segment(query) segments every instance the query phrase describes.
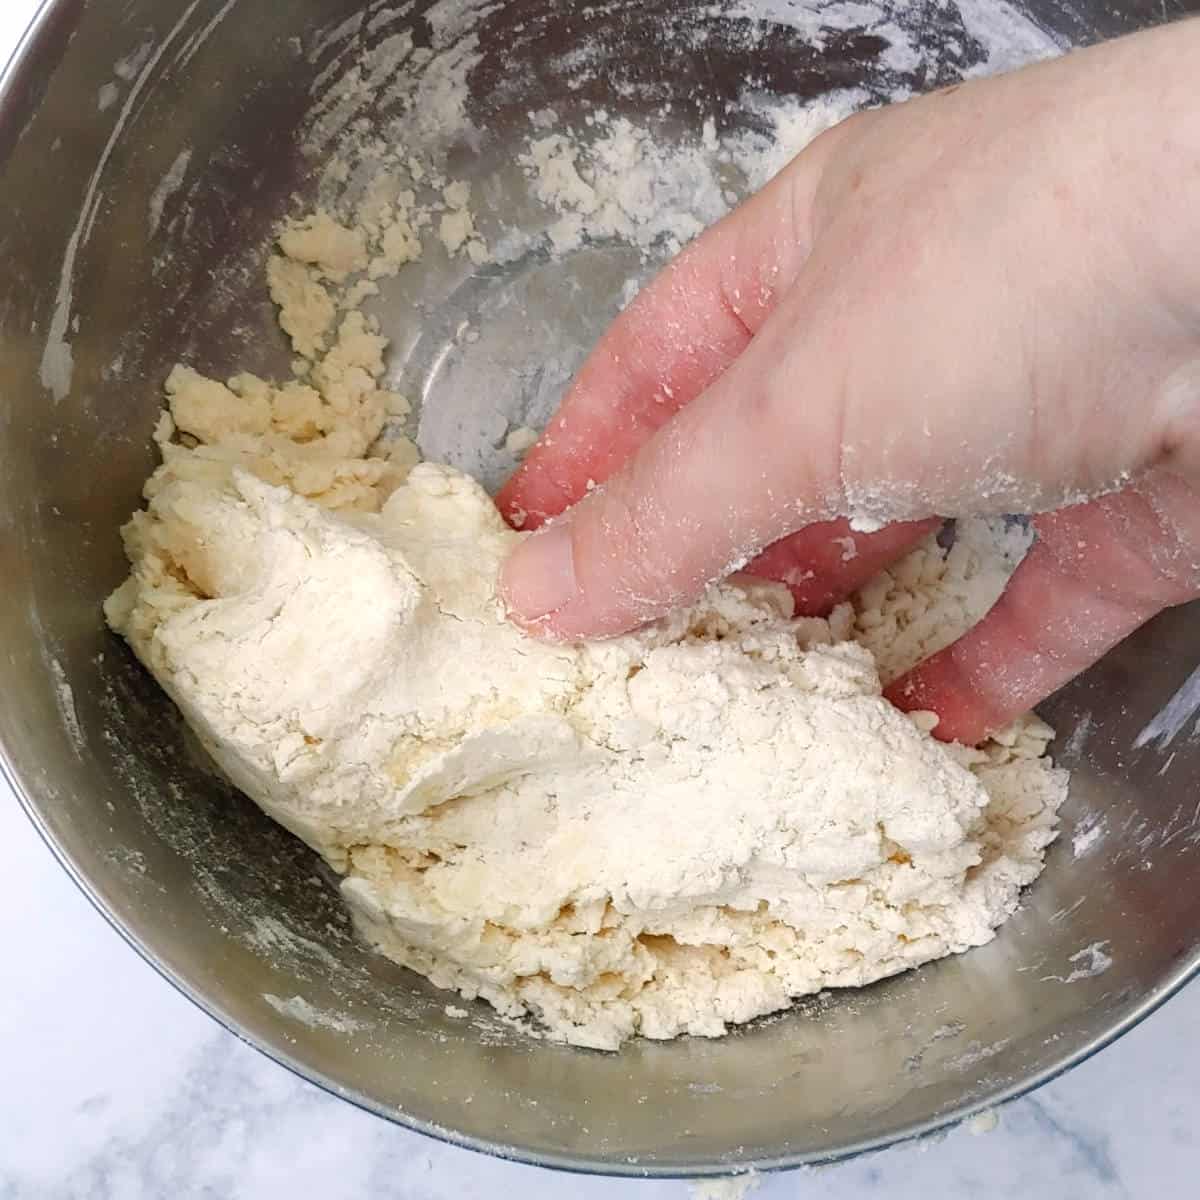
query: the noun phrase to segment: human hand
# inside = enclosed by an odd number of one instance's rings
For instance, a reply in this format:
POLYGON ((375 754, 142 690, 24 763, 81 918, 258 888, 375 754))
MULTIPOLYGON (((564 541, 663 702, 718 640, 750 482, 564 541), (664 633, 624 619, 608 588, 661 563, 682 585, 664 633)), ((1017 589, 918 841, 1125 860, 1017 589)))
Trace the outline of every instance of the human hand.
POLYGON ((899 707, 936 710, 939 737, 973 743, 1037 702, 1158 611, 1200 594, 1200 259, 1192 236, 1200 199, 1200 117, 1194 106, 1194 64, 1200 54, 1200 23, 1185 23, 854 118, 819 138, 765 189, 691 245, 625 310, 588 359, 543 438, 498 498, 504 512, 530 529, 571 510, 517 548, 501 584, 514 618, 531 631, 559 638, 618 634, 693 599, 707 583, 741 567, 790 583, 800 612, 824 611, 906 550, 941 516, 1032 511, 1039 539, 981 625, 887 689, 899 707))

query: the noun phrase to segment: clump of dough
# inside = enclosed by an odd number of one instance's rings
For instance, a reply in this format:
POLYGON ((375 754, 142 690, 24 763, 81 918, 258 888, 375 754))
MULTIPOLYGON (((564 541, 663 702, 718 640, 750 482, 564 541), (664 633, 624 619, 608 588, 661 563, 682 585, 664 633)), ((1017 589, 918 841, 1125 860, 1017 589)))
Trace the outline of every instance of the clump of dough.
POLYGON ((137 565, 142 587, 155 593, 152 605, 137 607, 138 589, 133 578, 108 601, 109 620, 135 637, 137 628, 155 622, 160 611, 172 610, 209 593, 211 581, 203 571, 190 574, 181 564, 194 558, 186 548, 197 533, 185 514, 187 497, 232 489, 235 472, 246 472, 267 483, 283 487, 329 510, 376 512, 420 458, 414 444, 402 435, 380 440, 388 419, 404 419, 410 408, 405 397, 382 386, 386 342, 373 318, 353 307, 338 320, 334 294, 322 281, 344 282, 367 266, 367 238, 321 214, 285 227, 267 269, 268 285, 279 307, 279 321, 303 359, 299 376, 279 385, 243 371, 222 383, 179 363, 165 383, 167 408, 154 434, 163 460, 143 489, 149 508, 133 515, 123 530, 127 554, 137 565))
POLYGON ((949 547, 939 544, 940 534, 930 534, 911 553, 866 584, 854 601, 857 612, 854 638, 873 652, 884 685, 957 639, 995 604, 1011 575, 1031 545, 1034 536, 1028 526, 1001 518, 988 520, 975 519, 956 522, 949 547))
POLYGON ((1066 780, 1041 757, 1051 731, 1032 720, 986 752, 944 747, 883 699, 872 654, 849 638, 856 615, 845 605, 828 620, 792 621, 790 595, 779 585, 718 584, 696 605, 631 636, 569 647, 529 640, 507 621, 495 591, 500 564, 518 540, 477 485, 451 468, 418 465, 377 514, 340 515, 238 470, 221 483, 182 480, 153 496, 147 517, 160 563, 133 541, 134 577, 109 612, 234 783, 344 872, 343 891, 365 933, 391 957, 468 996, 483 996, 508 1016, 535 1015, 550 1035, 581 1045, 613 1049, 630 1036, 712 1035, 828 986, 856 986, 986 941, 1040 870, 1066 780))
MULTIPOLYGON (((297 358, 296 377, 280 385, 243 372, 223 382, 178 365, 166 381, 167 408, 154 435, 164 456, 124 534, 132 575, 105 605, 108 618, 154 674, 231 781, 343 873, 343 892, 365 934, 389 957, 512 1017, 533 1016, 551 1038, 610 1050, 631 1036, 713 1035, 827 986, 856 986, 987 941, 1041 869, 1067 779, 1044 755, 1052 731, 1031 716, 979 750, 940 745, 929 736, 931 714, 902 715, 883 699, 880 686, 982 616, 1026 547, 1027 534, 980 521, 962 524, 950 550, 932 538, 824 620, 794 620, 787 589, 746 579, 714 586, 697 604, 622 639, 568 646, 532 641, 507 621, 495 589, 500 565, 519 539, 475 482, 449 468, 423 464, 410 440, 381 434, 409 414, 408 400, 384 387, 386 339, 357 306, 422 250, 425 229, 450 253, 486 258, 463 185, 445 184, 437 214, 391 184, 370 189, 352 226, 322 211, 284 228, 266 276, 297 358)), ((584 180, 564 146, 544 138, 529 165, 563 203, 561 239, 576 237, 583 217, 619 234, 635 217, 646 175, 619 127, 584 180)), ((510 453, 525 451, 535 434, 518 428, 507 438, 510 453)))

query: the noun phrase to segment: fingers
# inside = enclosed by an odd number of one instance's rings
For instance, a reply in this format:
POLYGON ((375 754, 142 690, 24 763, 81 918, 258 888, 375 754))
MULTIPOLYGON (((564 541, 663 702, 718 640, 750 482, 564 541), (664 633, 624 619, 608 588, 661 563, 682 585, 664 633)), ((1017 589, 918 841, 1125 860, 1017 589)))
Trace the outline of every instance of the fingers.
POLYGON ((606 481, 679 410, 703 392, 746 348, 774 306, 776 296, 793 281, 808 253, 807 211, 815 145, 809 153, 733 213, 704 233, 646 287, 616 320, 585 362, 546 432, 496 498, 502 512, 522 528, 534 529, 584 496, 590 486, 606 481))
POLYGON ((1161 474, 1145 486, 1036 518, 1038 539, 993 610, 965 636, 890 685, 884 694, 904 711, 928 709, 938 713, 937 738, 973 744, 1020 716, 1091 664, 1156 613, 1200 593, 1200 506, 1194 493, 1177 479, 1161 474))
POLYGON ((896 523, 874 533, 855 533, 845 519, 811 525, 788 536, 766 549, 745 568, 749 574, 784 583, 792 593, 798 616, 822 616, 911 549, 923 538, 939 526, 941 519, 934 518, 923 521, 896 523))
POLYGON ((843 502, 840 453, 841 415, 836 404, 814 404, 808 412, 798 405, 787 380, 808 379, 815 397, 837 396, 837 358, 819 355, 792 330, 806 327, 789 313, 769 322, 746 350, 709 389, 649 439, 620 473, 517 548, 502 572, 501 587, 515 621, 532 631, 560 638, 609 635, 628 630, 695 598, 709 582, 741 568, 767 544, 812 522, 831 519, 843 502))
MULTIPOLYGON (((677 258, 618 317, 584 364, 545 434, 496 498, 501 511, 518 527, 533 531, 617 473, 675 414, 706 390, 746 349, 775 306, 775 298, 794 281, 809 253, 806 213, 812 198, 807 192, 822 147, 818 142, 804 157, 734 213, 708 231, 677 258)), ((749 568, 750 572, 787 583, 802 614, 825 612, 913 545, 936 523, 901 524, 875 534, 854 534, 842 520, 798 532, 760 556, 749 568)))

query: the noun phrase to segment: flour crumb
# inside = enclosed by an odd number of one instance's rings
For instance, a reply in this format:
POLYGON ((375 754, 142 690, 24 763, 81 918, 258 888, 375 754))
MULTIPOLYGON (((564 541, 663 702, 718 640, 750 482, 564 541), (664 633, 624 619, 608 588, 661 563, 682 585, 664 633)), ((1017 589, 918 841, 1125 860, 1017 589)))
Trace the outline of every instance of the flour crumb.
POLYGON ((993 1132, 998 1128, 1000 1121, 999 1115, 996 1109, 985 1109, 975 1114, 967 1120, 966 1125, 968 1132, 975 1136, 981 1136, 993 1132))
POLYGON ((505 440, 505 448, 511 454, 518 457, 523 456, 538 440, 538 432, 528 427, 522 426, 509 431, 505 440))
POLYGON ((192 156, 191 148, 185 148, 177 156, 152 193, 148 205, 148 227, 151 238, 157 233, 161 223, 166 205, 183 184, 192 156))
POLYGON ((869 534, 878 532, 884 528, 887 522, 879 517, 856 510, 849 515, 849 528, 855 533, 869 534))
POLYGON ((367 265, 366 236, 363 230, 340 225, 327 211, 319 210, 300 221, 288 223, 279 235, 279 247, 287 260, 316 268, 324 277, 339 282, 344 281, 351 272, 364 270, 367 265))
POLYGON ((74 691, 70 684, 64 667, 57 657, 49 657, 48 663, 55 687, 55 697, 61 718, 74 748, 80 753, 85 747, 85 742, 77 708, 74 691))
POLYGON ((867 583, 855 598, 855 638, 873 652, 885 685, 960 637, 991 609, 1033 541, 1032 531, 1023 524, 999 518, 977 518, 956 522, 948 548, 939 533, 928 535, 911 553, 867 583))
POLYGON ((691 1193, 694 1200, 742 1200, 760 1187, 762 1180, 759 1172, 749 1171, 744 1174, 723 1178, 699 1181, 691 1184, 691 1193))
POLYGON ((1101 940, 1092 943, 1071 955, 1067 960, 1073 969, 1065 976, 1052 975, 1043 977, 1043 981, 1052 981, 1069 984, 1092 978, 1104 973, 1112 966, 1113 960, 1110 954, 1105 949, 1109 944, 1108 940, 1101 940))
POLYGON ((645 257, 657 246, 669 253, 679 249, 725 211, 724 197, 711 171, 698 151, 688 155, 665 151, 647 129, 621 117, 605 124, 605 132, 593 141, 570 133, 552 133, 533 140, 519 161, 533 182, 536 197, 560 215, 547 230, 553 252, 560 255, 577 249, 585 243, 618 239, 638 247, 645 257))
POLYGON ((1108 831, 1107 820, 1102 814, 1089 813, 1081 821, 1073 835, 1071 843, 1073 857, 1077 859, 1086 855, 1096 846, 1108 831))
POLYGON ((486 246, 477 229, 473 213, 468 206, 470 187, 466 181, 455 181, 443 187, 443 197, 448 210, 441 217, 439 228, 439 237, 447 252, 453 255, 464 249, 473 264, 480 265, 489 259, 486 246))
POLYGON ((851 536, 833 538, 834 544, 841 546, 841 562, 846 563, 852 561, 858 556, 858 552, 856 540, 851 536))
POLYGON ((365 1027, 363 1023, 342 1014, 332 1013, 318 1008, 299 995, 284 999, 269 993, 263 993, 263 999, 280 1015, 315 1029, 327 1029, 347 1034, 356 1032, 365 1027))

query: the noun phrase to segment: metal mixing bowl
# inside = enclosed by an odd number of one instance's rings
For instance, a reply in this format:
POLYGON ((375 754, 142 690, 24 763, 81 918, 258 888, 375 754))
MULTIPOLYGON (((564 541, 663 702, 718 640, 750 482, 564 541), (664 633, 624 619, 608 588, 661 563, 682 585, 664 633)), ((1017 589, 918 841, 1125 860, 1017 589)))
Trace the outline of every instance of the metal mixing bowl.
MULTIPOLYGON (((989 946, 863 990, 823 996, 717 1041, 636 1042, 614 1055, 536 1042, 474 1005, 467 1020, 446 1014, 448 996, 363 948, 352 936, 330 880, 313 855, 221 782, 194 747, 171 705, 102 622, 99 602, 126 572, 117 533, 155 461, 150 439, 166 370, 182 356, 201 369, 283 371, 288 360, 260 279, 271 224, 312 192, 313 165, 296 136, 320 88, 381 39, 407 27, 419 48, 445 38, 447 6, 332 0, 258 4, 245 0, 59 0, 46 6, 3 79, 0 95, 0 247, 0 558, 6 575, 0 606, 0 764, 63 866, 144 957, 218 1020, 300 1074, 388 1118, 464 1145, 554 1166, 632 1174, 713 1173, 830 1159, 926 1131, 1039 1084, 1131 1027, 1200 968, 1199 679, 1182 692, 1200 650, 1196 608, 1163 615, 1045 706, 1074 777, 1061 837, 1022 909, 989 946)), ((549 0, 474 7, 482 61, 470 77, 476 144, 449 148, 461 174, 503 171, 528 129, 527 111, 548 105, 650 114, 670 96, 722 113, 751 72, 767 87, 811 97, 833 85, 895 86, 880 29, 841 30, 822 46, 784 28, 756 40, 706 6, 613 0, 588 7, 549 0)), ((393 381, 425 402, 422 436, 431 452, 464 403, 481 427, 524 413, 539 417, 644 262, 612 246, 586 249, 560 263, 532 251, 484 271, 432 266, 382 297, 383 320, 396 335, 393 381), (479 342, 455 339, 463 320, 478 318, 479 342)), ((952 4, 897 4, 895 19, 918 31, 931 56, 906 81, 917 90, 954 79, 979 57, 952 4)), ((1173 4, 1030 1, 1026 11, 1065 42, 1076 44, 1157 21, 1173 4)), ((389 101, 384 87, 363 90, 360 115, 383 122, 389 101)))

